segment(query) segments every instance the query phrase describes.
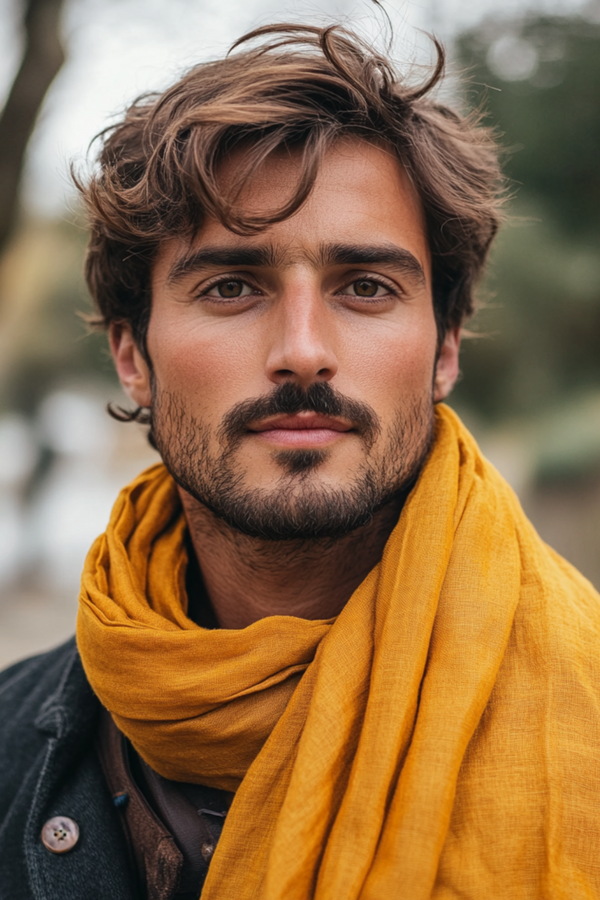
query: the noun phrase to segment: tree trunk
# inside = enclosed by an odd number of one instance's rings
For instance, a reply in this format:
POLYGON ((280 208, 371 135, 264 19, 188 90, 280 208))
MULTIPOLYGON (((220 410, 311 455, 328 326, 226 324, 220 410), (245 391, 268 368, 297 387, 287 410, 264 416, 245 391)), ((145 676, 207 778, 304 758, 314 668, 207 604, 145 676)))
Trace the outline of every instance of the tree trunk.
POLYGON ((24 22, 26 40, 24 54, 19 68, 0 118, 0 255, 4 249, 14 227, 18 215, 20 182, 24 164, 26 147, 34 127, 38 113, 49 86, 60 69, 65 58, 59 35, 59 24, 63 0, 26 0, 24 22))

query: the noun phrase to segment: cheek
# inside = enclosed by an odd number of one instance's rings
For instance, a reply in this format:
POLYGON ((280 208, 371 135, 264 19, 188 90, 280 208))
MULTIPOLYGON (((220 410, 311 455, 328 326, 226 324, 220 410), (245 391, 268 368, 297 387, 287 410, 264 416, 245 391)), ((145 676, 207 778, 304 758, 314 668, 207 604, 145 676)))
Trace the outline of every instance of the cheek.
MULTIPOLYGON (((251 365, 253 356, 249 342, 242 332, 220 328, 204 328, 195 323, 171 325, 156 318, 148 332, 148 350, 153 363, 155 377, 160 390, 177 394, 192 413, 207 418, 220 419, 224 412, 237 402, 248 397, 252 382, 251 365)), ((253 361, 256 368, 256 353, 253 361)))
POLYGON ((404 322, 401 329, 393 326, 380 328, 369 336, 369 340, 356 340, 348 342, 346 350, 352 371, 353 393, 358 396, 362 393, 364 397, 383 418, 397 413, 398 409, 407 408, 426 394, 431 395, 437 342, 437 333, 433 316, 430 320, 415 317, 413 321, 404 322))

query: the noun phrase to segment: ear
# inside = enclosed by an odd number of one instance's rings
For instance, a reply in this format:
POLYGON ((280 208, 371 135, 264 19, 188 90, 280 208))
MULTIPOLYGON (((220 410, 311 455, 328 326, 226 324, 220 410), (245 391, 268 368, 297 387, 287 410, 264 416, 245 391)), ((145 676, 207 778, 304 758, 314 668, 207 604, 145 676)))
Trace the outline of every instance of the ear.
POLYGON ((150 370, 145 359, 134 340, 132 330, 128 323, 111 323, 109 330, 109 342, 117 373, 124 391, 136 406, 143 407, 150 407, 152 398, 150 370))
POLYGON ((440 349, 435 371, 433 397, 435 403, 445 399, 450 393, 453 388, 459 373, 459 354, 461 334, 460 327, 456 326, 447 331, 440 349))

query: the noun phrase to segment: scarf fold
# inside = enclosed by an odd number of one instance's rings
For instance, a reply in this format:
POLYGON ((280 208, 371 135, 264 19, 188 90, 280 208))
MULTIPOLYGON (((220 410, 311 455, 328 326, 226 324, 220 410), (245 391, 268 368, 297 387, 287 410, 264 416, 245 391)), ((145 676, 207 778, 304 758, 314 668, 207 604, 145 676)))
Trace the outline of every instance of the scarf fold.
POLYGON ((77 636, 84 667, 95 692, 145 761, 164 777, 237 791, 202 894, 204 900, 416 900, 423 898, 600 897, 598 854, 600 785, 600 599, 589 583, 542 543, 523 514, 512 491, 485 458, 453 412, 437 407, 435 445, 379 561, 335 620, 312 621, 283 616, 267 617, 242 630, 204 630, 186 617, 184 521, 174 482, 161 464, 146 471, 118 496, 107 531, 93 543, 83 573, 77 636))

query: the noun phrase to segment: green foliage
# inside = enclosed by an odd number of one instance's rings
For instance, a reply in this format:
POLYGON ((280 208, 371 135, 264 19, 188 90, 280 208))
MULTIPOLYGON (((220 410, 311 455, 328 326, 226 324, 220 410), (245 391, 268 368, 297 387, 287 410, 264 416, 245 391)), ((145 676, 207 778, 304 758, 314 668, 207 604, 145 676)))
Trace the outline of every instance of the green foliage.
POLYGON ((505 169, 513 182, 515 197, 509 209, 512 218, 493 251, 491 271, 483 291, 490 297, 488 308, 479 314, 475 329, 491 336, 466 343, 463 361, 464 378, 456 393, 456 404, 470 407, 488 420, 544 412, 576 394, 600 387, 600 252, 600 27, 577 18, 534 17, 517 22, 488 22, 461 37, 458 43, 459 60, 471 74, 467 100, 473 105, 483 105, 508 150, 505 169))

